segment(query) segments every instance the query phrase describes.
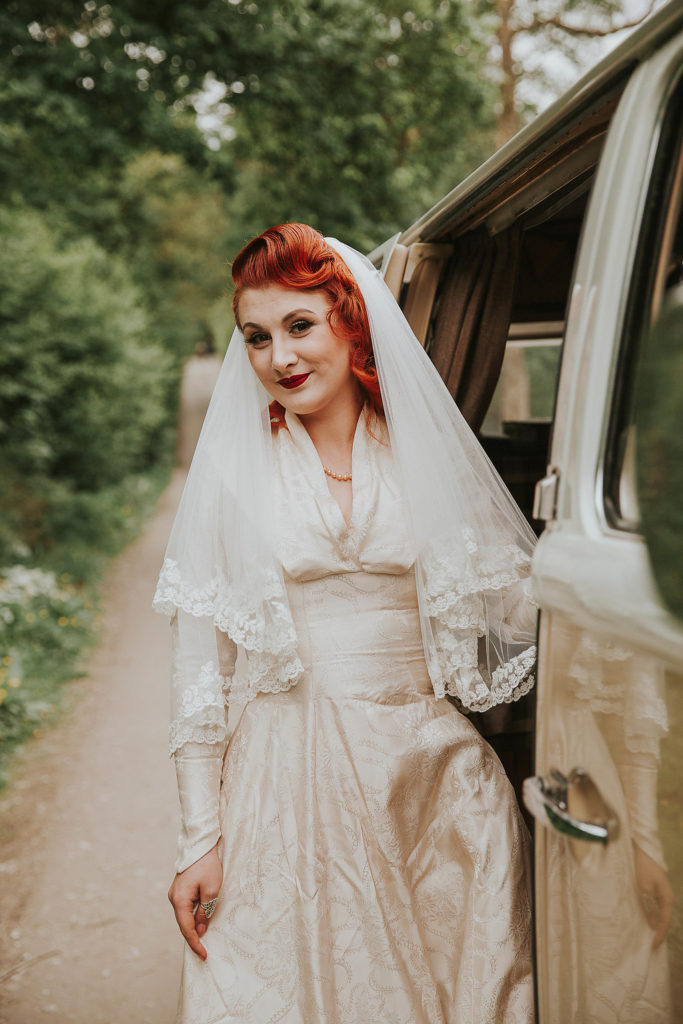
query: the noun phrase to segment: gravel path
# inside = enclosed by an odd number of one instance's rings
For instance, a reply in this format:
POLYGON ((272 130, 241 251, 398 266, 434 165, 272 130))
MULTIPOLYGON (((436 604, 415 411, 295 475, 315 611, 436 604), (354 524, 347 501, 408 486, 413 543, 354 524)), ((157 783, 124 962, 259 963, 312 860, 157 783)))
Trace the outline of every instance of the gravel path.
POLYGON ((167 754, 169 632, 167 620, 151 612, 151 597, 186 471, 220 363, 216 357, 189 360, 183 385, 178 467, 147 529, 116 561, 108 575, 103 594, 104 625, 100 643, 88 663, 88 676, 71 684, 73 707, 52 730, 25 749, 0 803, 0 1018, 1 1024, 42 1024, 47 1021, 73 1021, 83 1024, 168 1024, 174 1020, 182 947, 166 892, 172 877, 177 809, 174 776, 167 754))

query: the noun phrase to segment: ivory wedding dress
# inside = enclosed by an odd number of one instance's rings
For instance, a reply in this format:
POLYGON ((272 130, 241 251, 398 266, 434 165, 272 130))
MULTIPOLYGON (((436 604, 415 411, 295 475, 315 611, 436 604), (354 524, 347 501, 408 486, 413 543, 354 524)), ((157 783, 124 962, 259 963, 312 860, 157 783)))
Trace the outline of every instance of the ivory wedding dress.
MULTIPOLYGON (((230 737, 223 759, 219 810, 224 881, 217 908, 203 941, 209 956, 204 963, 186 947, 178 1021, 188 1024, 527 1024, 533 1017, 528 837, 510 785, 494 752, 449 701, 436 699, 426 668, 419 622, 411 545, 384 425, 363 410, 353 444, 353 514, 348 528, 327 486, 319 457, 302 423, 290 413, 274 441, 277 501, 273 521, 305 675, 285 693, 260 694, 242 706, 230 706, 230 737)), ((181 800, 194 753, 201 744, 178 752, 181 800)))

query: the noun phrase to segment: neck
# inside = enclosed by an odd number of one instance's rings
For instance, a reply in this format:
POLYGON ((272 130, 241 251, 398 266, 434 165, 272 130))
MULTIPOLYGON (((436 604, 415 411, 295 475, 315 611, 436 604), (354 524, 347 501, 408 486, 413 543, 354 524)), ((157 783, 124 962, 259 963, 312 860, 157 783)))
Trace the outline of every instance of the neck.
POLYGON ((318 414, 303 415, 300 418, 322 459, 337 460, 345 465, 349 463, 356 428, 363 405, 363 396, 359 389, 351 399, 336 403, 334 407, 325 410, 318 414))

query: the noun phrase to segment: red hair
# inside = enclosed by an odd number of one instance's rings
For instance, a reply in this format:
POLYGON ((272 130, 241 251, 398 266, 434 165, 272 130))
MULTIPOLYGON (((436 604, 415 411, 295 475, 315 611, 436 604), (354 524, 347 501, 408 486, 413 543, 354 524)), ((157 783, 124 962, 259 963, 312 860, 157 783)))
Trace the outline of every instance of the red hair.
MULTIPOLYGON (((337 337, 350 343, 350 368, 363 393, 376 413, 383 416, 383 407, 372 348, 370 329, 364 301, 356 281, 341 258, 318 231, 304 224, 291 223, 272 227, 248 243, 239 253, 232 264, 232 275, 235 287, 232 307, 239 327, 238 303, 243 290, 273 284, 289 288, 305 290, 323 289, 332 304, 326 318, 337 337)), ((283 419, 284 409, 275 401, 270 408, 278 420, 283 419)))

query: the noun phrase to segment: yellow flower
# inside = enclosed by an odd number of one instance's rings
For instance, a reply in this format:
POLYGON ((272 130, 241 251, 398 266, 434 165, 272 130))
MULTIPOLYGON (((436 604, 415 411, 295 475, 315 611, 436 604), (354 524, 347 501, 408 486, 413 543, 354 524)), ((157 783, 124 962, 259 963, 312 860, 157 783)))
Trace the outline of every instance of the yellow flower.
POLYGON ((2 704, 7 695, 7 691, 4 689, 0 689, 0 704, 2 704))
POLYGON ((11 664, 11 656, 7 655, 2 658, 2 664, 6 666, 11 664))
POLYGON ((32 612, 27 612, 25 615, 25 620, 30 623, 34 622, 36 617, 34 613, 32 612))
POLYGON ((58 619, 58 626, 63 627, 69 624, 69 620, 68 618, 64 616, 60 616, 58 619))
POLYGON ((12 688, 18 688, 21 684, 21 679, 17 676, 9 678, 8 685, 12 688))
POLYGON ((49 614, 49 610, 46 608, 42 608, 39 610, 39 614, 41 618, 47 618, 49 614))

